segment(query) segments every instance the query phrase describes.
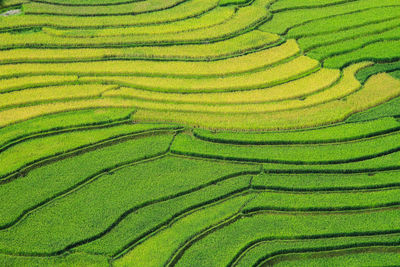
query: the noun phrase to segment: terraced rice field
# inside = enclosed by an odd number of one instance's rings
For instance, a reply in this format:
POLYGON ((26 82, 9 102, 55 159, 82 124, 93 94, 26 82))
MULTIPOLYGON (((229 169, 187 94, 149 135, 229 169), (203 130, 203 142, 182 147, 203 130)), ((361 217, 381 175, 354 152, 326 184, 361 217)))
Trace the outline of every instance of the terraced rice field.
POLYGON ((400 1, 395 0, 2 0, 0 11, 0 266, 371 266, 400 266, 400 1))

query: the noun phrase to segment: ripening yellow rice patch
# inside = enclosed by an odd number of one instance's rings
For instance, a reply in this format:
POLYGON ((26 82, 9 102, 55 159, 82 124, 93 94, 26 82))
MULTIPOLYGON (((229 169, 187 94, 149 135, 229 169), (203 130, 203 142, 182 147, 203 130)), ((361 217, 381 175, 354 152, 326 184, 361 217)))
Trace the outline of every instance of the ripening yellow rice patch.
POLYGON ((5 79, 0 79, 0 92, 7 92, 15 90, 18 90, 26 88, 42 86, 58 84, 69 82, 73 82, 78 80, 78 77, 74 75, 67 76, 65 75, 40 75, 42 76, 24 77, 5 79))
MULTIPOLYGON (((123 57, 125 54, 125 49, 118 48, 104 49, 106 48, 91 49, 93 48, 70 49, 38 49, 23 48, 19 49, 4 50, 0 51, 0 60, 8 62, 12 61, 35 60, 65 60, 77 58, 95 58, 102 57, 107 55, 111 55, 115 57, 123 57)), ((12 65, 8 68, 6 67, 10 65, 4 65, 0 66, 2 70, 0 73, 0 75, 11 75, 16 72, 21 68, 26 70, 28 65, 33 66, 33 64, 21 64, 17 67, 12 65)), ((64 63, 64 67, 68 65, 64 63)), ((39 64, 34 66, 40 66, 39 64)))
POLYGON ((329 112, 321 112, 321 109, 317 108, 310 108, 306 110, 302 109, 295 112, 291 111, 286 111, 275 113, 237 114, 231 115, 225 114, 198 113, 163 111, 139 109, 134 115, 133 119, 138 122, 152 122, 159 121, 161 117, 163 121, 173 122, 194 127, 198 127, 210 129, 229 130, 274 130, 300 128, 316 126, 320 124, 329 123, 332 119, 332 115, 338 116, 340 112, 335 110, 335 105, 330 103, 329 112), (314 116, 309 119, 304 116, 314 116))
POLYGON ((371 64, 367 62, 353 65, 345 69, 339 81, 339 70, 322 69, 316 73, 299 80, 263 90, 258 90, 242 92, 211 94, 172 94, 154 93, 126 88, 121 88, 117 90, 106 91, 105 96, 117 96, 137 98, 139 101, 135 104, 138 108, 168 110, 173 111, 207 112, 220 113, 243 113, 272 112, 302 108, 327 102, 342 98, 360 89, 361 85, 354 75, 360 69, 371 64), (288 96, 288 98, 301 96, 316 91, 318 92, 310 95, 303 100, 293 99, 282 101, 283 97, 288 96), (236 100, 239 102, 229 102, 230 106, 222 105, 217 105, 232 100, 236 100), (263 101, 271 103, 256 104, 263 101), (246 101, 254 100, 254 102, 244 102, 242 99, 246 101), (321 91, 317 90, 328 88, 321 91), (227 101, 225 102, 216 102, 218 101, 227 101), (273 98, 276 95, 277 99, 273 98))
POLYGON ((83 62, 67 63, 55 63, 27 64, 9 65, 0 65, 0 74, 5 75, 30 74, 40 74, 44 73, 55 74, 70 74, 103 75, 107 74, 119 75, 123 74, 130 75, 191 75, 195 76, 208 75, 223 75, 250 71, 265 67, 279 62, 285 60, 298 54, 300 50, 297 44, 294 40, 290 40, 279 46, 259 51, 245 55, 221 60, 208 62, 176 61, 159 61, 139 60, 117 61, 83 62))
POLYGON ((29 89, 2 94, 0 94, 0 109, 6 107, 24 104, 28 104, 32 102, 57 100, 78 98, 91 97, 100 97, 101 93, 105 91, 113 88, 113 86, 107 85, 99 85, 74 85, 54 86, 42 87, 33 89, 29 89))
POLYGON ((168 9, 155 12, 134 15, 112 16, 90 16, 86 17, 66 16, 48 16, 28 15, 11 17, 5 22, 0 21, 0 28, 5 27, 25 27, 41 25, 50 25, 56 27, 75 27, 80 28, 85 27, 112 26, 127 26, 166 23, 181 20, 201 14, 218 6, 219 0, 203 0, 201 1, 188 1, 173 8, 168 9))
POLYGON ((184 20, 169 23, 143 26, 121 27, 117 27, 101 29, 61 29, 45 27, 44 26, 43 31, 49 34, 66 37, 78 37, 101 36, 135 35, 146 34, 159 34, 170 33, 193 30, 212 26, 220 24, 229 19, 234 15, 236 7, 230 6, 228 7, 218 7, 198 17, 189 18, 184 20))
POLYGON ((267 104, 263 107, 265 111, 280 111, 285 110, 302 108, 323 103, 326 103, 335 100, 340 99, 349 95, 361 88, 361 84, 359 82, 355 77, 355 73, 359 70, 367 66, 373 64, 371 63, 365 62, 352 65, 344 69, 340 80, 334 85, 326 89, 316 93, 308 96, 303 99, 295 99, 273 103, 267 104))
POLYGON ((15 5, 19 5, 20 4, 29 2, 29 0, 3 0, 2 3, 3 6, 7 6, 7 7, 15 5))
POLYGON ((345 99, 337 100, 322 104, 300 109, 283 111, 252 114, 222 114, 161 111, 140 109, 133 115, 133 119, 140 121, 157 121, 161 118, 165 121, 176 122, 196 127, 223 129, 254 130, 268 129, 272 130, 300 128, 317 126, 342 121, 350 115, 387 101, 390 99, 400 95, 400 81, 399 81, 387 74, 379 74, 373 76, 367 81, 362 89, 349 96, 345 99))
POLYGON ((172 92, 182 93, 183 92, 214 92, 235 91, 255 89, 259 89, 284 83, 307 75, 319 69, 319 62, 305 56, 301 56, 291 61, 260 71, 239 75, 215 78, 203 78, 199 79, 183 78, 140 77, 120 77, 116 76, 112 77, 82 77, 79 81, 88 82, 105 82, 117 84, 123 86, 149 90, 153 91, 172 92))
POLYGON ((30 2, 24 5, 24 11, 28 13, 33 14, 50 13, 59 15, 68 14, 74 15, 85 14, 95 15, 98 14, 109 14, 109 15, 121 13, 135 12, 139 13, 148 12, 152 12, 156 11, 160 9, 167 9, 172 8, 177 5, 183 2, 182 0, 148 0, 146 1, 131 1, 126 3, 122 3, 118 5, 105 5, 85 6, 83 9, 82 6, 70 6, 56 5, 50 4, 43 2, 30 2))
POLYGON ((214 26, 191 31, 186 31, 178 33, 153 34, 143 35, 127 35, 94 37, 92 38, 66 38, 55 35, 50 35, 44 32, 38 32, 31 36, 27 39, 24 35, 5 33, 0 33, 1 47, 15 47, 35 45, 44 46, 54 45, 63 47, 68 46, 78 47, 85 46, 103 47, 105 45, 114 45, 119 46, 122 44, 127 44, 130 46, 133 44, 141 44, 143 43, 156 45, 160 43, 178 43, 182 42, 186 43, 202 41, 213 41, 233 37, 242 31, 254 26, 265 19, 269 14, 264 5, 262 0, 257 0, 252 4, 239 9, 235 14, 232 19, 220 24, 214 26))
POLYGON ((397 79, 386 73, 380 73, 370 77, 366 82, 361 90, 355 94, 347 97, 347 101, 352 104, 352 108, 353 112, 358 112, 375 106, 381 103, 383 103, 391 99, 400 95, 400 80, 397 79))
POLYGON ((310 96, 306 98, 303 102, 310 104, 314 104, 341 98, 353 93, 357 90, 361 88, 360 82, 355 78, 355 74, 361 69, 373 64, 372 62, 363 62, 361 63, 353 64, 343 70, 342 78, 339 83, 332 87, 319 93, 310 96))
POLYGON ((304 78, 277 86, 261 90, 242 91, 227 93, 179 94, 174 94, 142 91, 129 88, 122 88, 110 90, 104 93, 103 96, 125 97, 132 98, 136 107, 140 108, 176 111, 205 112, 222 113, 250 113, 270 111, 274 111, 274 106, 281 102, 268 103, 268 102, 297 97, 315 92, 331 86, 340 78, 340 70, 321 69, 321 70, 304 78))

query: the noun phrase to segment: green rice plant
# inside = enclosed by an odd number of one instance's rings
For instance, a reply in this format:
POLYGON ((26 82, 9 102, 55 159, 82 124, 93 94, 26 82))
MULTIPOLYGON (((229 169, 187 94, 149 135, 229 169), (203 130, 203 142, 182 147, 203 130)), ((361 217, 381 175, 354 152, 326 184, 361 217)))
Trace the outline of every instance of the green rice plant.
POLYGON ((400 23, 399 19, 395 19, 385 20, 382 22, 369 24, 355 28, 351 28, 337 32, 311 36, 307 36, 299 39, 299 42, 306 51, 320 47, 338 43, 339 42, 355 39, 364 38, 371 35, 375 35, 380 33, 384 33, 393 29, 397 27, 400 23), (321 38, 322 35, 325 38, 321 38))
POLYGON ((287 37, 299 39, 300 38, 310 36, 319 36, 322 43, 328 41, 320 37, 324 34, 337 34, 341 37, 343 33, 340 31, 345 31, 352 32, 354 37, 360 34, 368 34, 367 29, 371 32, 381 30, 385 28, 392 27, 399 24, 398 17, 400 13, 400 7, 383 7, 385 6, 353 13, 338 15, 340 16, 333 16, 305 23, 290 29, 286 35, 287 37))
POLYGON ((28 88, 37 87, 56 85, 68 83, 76 83, 78 77, 74 75, 37 75, 39 76, 27 77, 22 77, 5 79, 1 79, 0 93, 4 93, 21 90, 28 88))
POLYGON ((34 15, 26 15, 17 17, 11 17, 4 19, 0 19, 0 29, 9 29, 25 27, 40 26, 48 26, 66 28, 100 28, 118 26, 118 27, 127 26, 142 25, 166 23, 185 19, 203 14, 216 7, 217 7, 219 0, 204 0, 200 2, 191 0, 192 1, 187 1, 173 8, 150 13, 138 14, 134 16, 130 15, 120 16, 121 15, 109 16, 90 16, 86 17, 66 16, 34 15))
POLYGON ((113 265, 118 266, 158 266, 166 264, 174 251, 178 249, 184 242, 195 234, 203 229, 214 225, 222 220, 226 220, 240 212, 240 207, 246 203, 251 198, 247 195, 236 197, 223 202, 218 205, 211 205, 208 207, 193 213, 176 221, 168 228, 160 232, 146 240, 142 243, 135 247, 122 257, 113 262, 113 265), (160 244, 165 244, 168 243, 168 246, 163 246, 160 244))
POLYGON ((354 122, 370 120, 384 117, 399 116, 400 116, 400 98, 398 97, 391 100, 389 101, 377 106, 367 110, 354 114, 347 119, 348 122, 354 122))
POLYGON ((257 89, 273 86, 306 76, 316 71, 320 68, 318 62, 307 57, 302 56, 288 62, 267 69, 241 75, 222 77, 214 77, 198 79, 182 78, 139 77, 120 77, 116 76, 110 77, 81 77, 78 81, 87 82, 106 82, 145 90, 163 92, 169 92, 190 93, 235 91, 257 89))
POLYGON ((274 264, 314 265, 333 264, 364 265, 368 262, 395 264, 395 253, 400 253, 399 232, 400 111, 399 14, 400 6, 397 0, 278 0, 167 0, 70 0, 48 0, 26 3, 22 0, 5 0, 7 8, 22 8, 24 15, 0 17, 0 249, 0 265, 87 266, 117 265, 132 266, 251 266, 274 264))
MULTIPOLYGON (((385 0, 381 1, 373 0, 367 0, 363 1, 354 1, 346 2, 342 4, 322 7, 313 8, 297 9, 280 12, 274 14, 273 18, 260 27, 260 29, 267 32, 271 32, 279 34, 284 34, 290 29, 296 26, 304 24, 307 22, 324 18, 331 16, 337 16, 348 13, 353 13, 358 12, 369 9, 377 8, 381 8, 387 6, 395 6, 399 3, 394 0, 385 0)), ((291 3, 297 3, 295 1, 291 3)))
POLYGON ((119 125, 103 129, 97 129, 87 130, 83 129, 79 131, 58 134, 41 138, 29 140, 18 144, 2 152, 0 155, 1 160, 4 165, 0 171, 0 177, 5 177, 18 171, 18 170, 36 163, 36 164, 58 155, 62 155, 72 151, 76 151, 82 148, 88 147, 95 144, 100 144, 105 142, 108 140, 126 136, 133 135, 137 132, 148 130, 154 127, 153 125, 129 124, 119 125), (53 144, 50 146, 45 144, 53 144))
POLYGON ((397 71, 392 72, 389 74, 396 78, 400 79, 400 72, 398 69, 397 71))
POLYGON ((313 253, 303 253, 296 257, 291 257, 291 255, 270 259, 274 262, 277 262, 276 266, 321 266, 321 264, 329 266, 334 266, 338 264, 344 264, 347 266, 354 266, 354 267, 362 265, 367 262, 372 265, 400 265, 400 246, 382 246, 384 247, 373 248, 347 249, 331 252, 327 251, 326 253, 317 252, 313 253))
POLYGON ((108 36, 131 35, 156 34, 176 33, 211 27, 225 22, 233 17, 235 12, 234 7, 225 7, 221 8, 215 8, 202 15, 187 19, 164 24, 148 25, 144 27, 116 27, 101 29, 65 29, 45 27, 42 30, 48 34, 66 37, 75 37, 108 36))
MULTIPOLYGON (((281 44, 279 37, 276 35, 265 33, 255 30, 224 41, 214 43, 193 45, 167 46, 135 47, 126 48, 92 49, 18 49, 6 51, 0 51, 0 54, 6 62, 41 61, 48 61, 52 62, 57 61, 64 62, 84 60, 102 60, 108 62, 114 59, 135 59, 151 61, 154 60, 166 61, 170 60, 185 61, 212 61, 235 57, 250 53, 262 49, 281 44)), ((1 65, 1 76, 11 76, 20 73, 25 74, 32 73, 35 68, 40 68, 40 65, 32 64, 20 64, 18 68, 12 65, 1 65)))
POLYGON ((214 132, 201 129, 194 129, 194 135, 200 139, 218 143, 239 144, 261 144, 288 144, 341 142, 360 139, 386 133, 400 129, 400 122, 393 118, 385 118, 366 122, 352 123, 345 123, 329 126, 312 129, 299 130, 293 131, 263 132, 258 132, 254 133, 250 132, 226 132, 222 131, 218 132, 214 132))
POLYGON ((220 6, 235 5, 241 5, 246 4, 252 1, 250 0, 220 0, 219 4, 220 6))
POLYGON ((397 262, 394 258, 397 248, 395 247, 398 239, 398 234, 386 235, 373 235, 359 237, 344 237, 309 239, 295 239, 288 242, 287 240, 281 241, 277 240, 271 241, 267 239, 256 241, 251 245, 246 246, 246 250, 236 256, 235 266, 253 266, 259 264, 269 264, 289 266, 294 263, 296 267, 307 262, 306 266, 316 266, 327 265, 333 262, 332 266, 344 264, 347 266, 359 266, 364 264, 357 260, 365 259, 364 262, 373 263, 376 261, 378 265, 386 261, 389 263, 397 262), (341 260, 335 263, 335 259, 341 260), (307 257, 312 254, 313 258, 307 257))
POLYGON ((91 0, 69 0, 67 4, 64 0, 46 0, 46 3, 58 4, 63 5, 80 6, 84 7, 85 6, 93 6, 100 5, 98 6, 109 5, 118 5, 124 3, 134 2, 138 2, 142 0, 139 0, 91 0))
POLYGON ((0 128, 0 145, 1 149, 6 145, 10 143, 18 142, 25 138, 30 138, 44 134, 49 134, 53 132, 68 131, 82 127, 101 126, 112 123, 120 123, 129 119, 130 115, 135 111, 133 109, 117 108, 111 108, 107 109, 90 109, 53 114, 10 125, 6 127, 0 128))
POLYGON ((303 173, 334 174, 338 174, 345 175, 350 174, 365 173, 373 175, 374 173, 384 171, 395 171, 400 170, 399 159, 400 161, 400 154, 396 149, 380 155, 359 161, 336 164, 327 164, 309 165, 287 164, 273 164, 267 163, 263 164, 264 169, 266 173, 303 173))
POLYGON ((355 162, 376 157, 380 155, 384 155, 399 150, 398 146, 400 133, 396 133, 369 139, 362 140, 353 142, 321 145, 304 145, 282 146, 277 145, 261 146, 245 146, 215 143, 199 140, 185 134, 178 135, 171 148, 172 153, 183 155, 216 159, 250 162, 282 163, 293 164, 334 164, 351 162, 355 162))
MULTIPOLYGON (((278 251, 281 249, 290 248, 291 241, 306 239, 310 240, 310 247, 315 239, 328 238, 326 242, 328 246, 333 237, 338 237, 355 236, 355 242, 362 244, 362 235, 383 234, 394 233, 398 232, 397 223, 399 214, 398 210, 381 209, 383 210, 353 212, 345 213, 341 212, 335 213, 285 213, 271 212, 267 211, 239 216, 237 220, 233 220, 222 227, 214 227, 213 231, 209 230, 196 242, 192 245, 187 247, 175 266, 187 266, 189 263, 197 266, 209 266, 213 265, 222 266, 228 265, 229 263, 243 248, 257 240, 271 240, 271 246, 281 239, 286 240, 285 244, 277 243, 278 251)), ((398 243, 398 237, 392 240, 389 235, 388 244, 390 241, 398 243)), ((379 238, 375 238, 376 242, 371 242, 372 244, 379 244, 379 238)), ((314 241, 323 247, 322 242, 314 241)))
POLYGON ((355 28, 351 28, 337 32, 331 33, 327 33, 319 35, 303 37, 298 40, 306 51, 320 47, 348 40, 361 38, 370 35, 376 34, 383 33, 392 29, 396 27, 400 24, 400 20, 396 18, 397 19, 385 20, 382 22, 369 24, 355 28))
POLYGON ((400 61, 396 61, 391 63, 390 62, 384 63, 377 63, 371 66, 365 68, 356 73, 356 78, 361 81, 359 82, 365 83, 369 77, 370 78, 373 75, 384 72, 389 72, 389 73, 397 70, 400 69, 400 61))
POLYGON ((48 102, 55 101, 62 101, 74 99, 96 97, 100 97, 102 93, 108 90, 115 88, 115 86, 105 85, 75 85, 53 86, 48 86, 30 89, 20 90, 7 93, 0 94, 0 109, 16 107, 16 106, 29 105, 48 102))
MULTIPOLYGON (((10 10, 22 9, 22 5, 29 2, 28 0, 0 0, 0 13, 6 12, 10 10)), ((19 12, 18 14, 14 14, 16 15, 20 14, 19 12)))
MULTIPOLYGON (((313 49, 308 52, 307 55, 313 58, 324 61, 331 57, 337 56, 343 54, 350 52, 354 50, 360 49, 370 44, 371 44, 387 40, 388 41, 393 40, 397 40, 399 36, 398 29, 396 28, 384 32, 360 37, 360 38, 345 40, 341 42, 331 44, 313 49)), ((344 63, 350 64, 347 62, 340 62, 342 66, 346 64, 344 63)), ((338 65, 334 65, 334 67, 338 67, 338 65)))
POLYGON ((330 192, 335 191, 348 191, 372 189, 377 189, 396 188, 400 183, 399 175, 398 171, 388 171, 386 172, 382 172, 360 173, 343 175, 343 174, 300 173, 290 174, 272 174, 268 173, 255 176, 252 181, 252 185, 254 188, 261 189, 283 191, 291 192, 292 191, 311 192, 315 191, 320 192, 326 191, 330 192))
POLYGON ((23 4, 29 2, 26 0, 1 0, 0 2, 0 6, 5 7, 15 6, 23 4))
POLYGON ((0 264, 4 266, 49 266, 47 267, 56 266, 54 267, 63 266, 95 266, 104 267, 108 266, 108 260, 106 257, 99 255, 90 255, 78 253, 73 253, 59 256, 45 257, 32 257, 13 255, 0 255, 0 264))
POLYGON ((121 14, 131 15, 162 10, 167 9, 173 8, 178 5, 186 1, 184 0, 150 0, 146 1, 136 1, 128 3, 116 5, 109 5, 85 6, 83 9, 81 6, 65 5, 54 5, 49 3, 37 2, 31 2, 24 4, 24 12, 27 14, 39 14, 60 15, 83 16, 108 16, 116 14, 120 15, 121 14))
POLYGON ((335 56, 329 58, 324 61, 324 66, 329 67, 334 67, 341 68, 352 63, 364 61, 391 62, 397 59, 400 51, 399 47, 400 41, 382 41, 380 42, 374 43, 353 51, 335 56))
MULTIPOLYGON (((114 227, 126 211, 142 207, 147 203, 155 203, 172 198, 221 177, 245 170, 246 166, 239 164, 219 164, 211 162, 168 157, 157 160, 144 162, 140 164, 136 164, 115 170, 107 175, 106 174, 65 196, 55 199, 50 203, 31 213, 25 218, 23 223, 19 223, 4 231, 0 231, 0 248, 11 250, 17 253, 44 253, 51 254, 58 251, 63 251, 65 247, 75 244, 79 245, 81 241, 96 236, 110 227, 114 227), (87 203, 84 207, 81 203, 87 203), (35 228, 39 231, 31 231, 35 228), (68 222, 64 219, 68 217, 68 222)), ((233 201, 229 206, 238 210, 238 205, 243 199, 239 201, 233 201)), ((218 220, 220 213, 214 213, 214 220, 218 220)), ((223 208, 219 208, 220 212, 228 212, 223 208)), ((170 134, 167 139, 171 140, 170 134)))
POLYGON ((315 192, 311 194, 308 192, 304 193, 296 192, 274 192, 268 191, 258 193, 252 201, 247 204, 243 211, 244 213, 261 210, 299 211, 335 211, 358 210, 396 206, 400 204, 398 197, 399 189, 386 189, 381 191, 355 192, 350 191, 342 192, 315 192))
POLYGON ((291 40, 278 46, 253 52, 248 54, 210 62, 206 61, 162 61, 140 60, 128 60, 124 61, 120 60, 110 60, 95 62, 56 63, 26 64, 19 63, 17 69, 14 64, 4 65, 0 65, 0 69, 4 76, 50 74, 56 74, 95 75, 102 75, 159 76, 163 77, 168 76, 172 77, 177 76, 185 76, 194 77, 228 75, 254 71, 274 65, 291 58, 295 56, 300 52, 295 40, 291 40))
MULTIPOLYGON (((128 247, 132 247, 136 244, 140 242, 140 239, 147 238, 153 234, 160 231, 162 228, 166 228, 180 217, 184 216, 222 199, 228 198, 229 196, 247 189, 249 187, 250 175, 242 176, 227 175, 222 177, 216 182, 210 182, 205 186, 201 186, 195 191, 160 202, 153 203, 130 213, 114 228, 102 236, 83 245, 74 248, 74 251, 79 251, 87 253, 101 253, 110 256, 117 255, 128 247), (126 235, 128 232, 133 234, 126 235)), ((222 164, 215 163, 217 169, 222 164)), ((250 166, 242 166, 248 170, 250 166)))
POLYGON ((291 0, 281 0, 273 3, 269 8, 272 12, 280 12, 293 9, 313 8, 318 7, 331 5, 342 4, 344 0, 309 0, 295 1, 295 2, 291 0))
MULTIPOLYGON (((1 193, 1 211, 0 228, 5 229, 12 226, 32 212, 62 196, 67 195, 73 191, 88 185, 101 177, 105 176, 118 169, 139 163, 143 161, 157 157, 166 153, 172 140, 172 134, 166 134, 128 140, 108 146, 101 147, 91 151, 56 161, 32 170, 23 177, 18 178, 10 182, 1 185, 0 189, 1 193), (29 194, 21 194, 19 193, 29 191, 29 194)), ((155 131, 158 129, 173 129, 171 126, 154 124, 155 125, 143 125, 142 128, 148 131, 155 131)))

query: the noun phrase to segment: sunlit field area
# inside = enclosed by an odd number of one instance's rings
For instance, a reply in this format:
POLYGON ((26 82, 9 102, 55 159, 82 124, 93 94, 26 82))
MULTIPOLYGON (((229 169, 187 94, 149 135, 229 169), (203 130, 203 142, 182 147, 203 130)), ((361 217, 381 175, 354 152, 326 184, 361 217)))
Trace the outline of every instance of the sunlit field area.
POLYGON ((199 267, 242 266, 400 266, 400 0, 0 0, 0 266, 128 266, 139 267, 178 266, 199 267))

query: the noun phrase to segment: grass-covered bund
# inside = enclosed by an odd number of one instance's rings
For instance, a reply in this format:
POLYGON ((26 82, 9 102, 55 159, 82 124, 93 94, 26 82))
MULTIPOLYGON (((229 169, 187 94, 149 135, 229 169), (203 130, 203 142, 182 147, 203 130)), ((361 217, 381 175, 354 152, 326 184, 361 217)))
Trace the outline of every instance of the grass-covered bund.
POLYGON ((400 266, 400 1, 394 0, 0 0, 0 266, 256 266, 400 266))

